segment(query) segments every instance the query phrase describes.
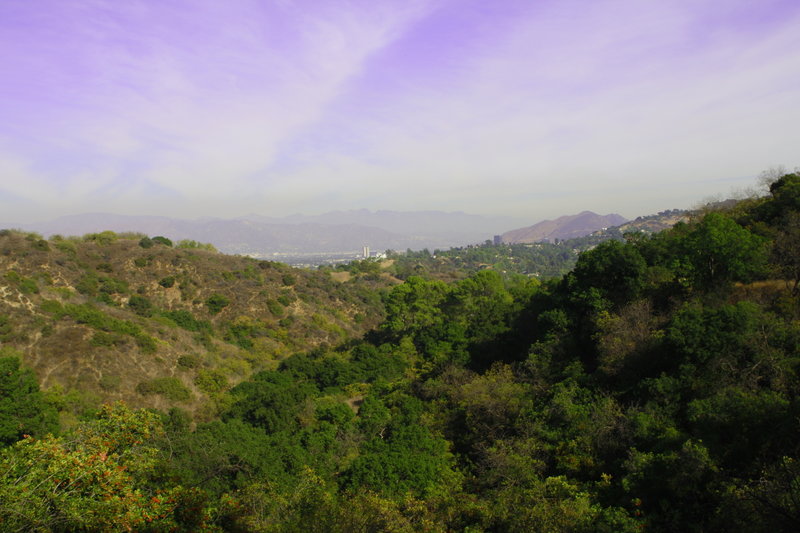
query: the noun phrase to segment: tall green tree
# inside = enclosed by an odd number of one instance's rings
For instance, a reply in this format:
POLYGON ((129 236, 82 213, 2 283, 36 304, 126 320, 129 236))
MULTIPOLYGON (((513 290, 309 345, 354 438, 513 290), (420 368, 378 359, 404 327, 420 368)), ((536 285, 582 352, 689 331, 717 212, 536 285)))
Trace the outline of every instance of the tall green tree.
MULTIPOLYGON (((0 446, 6 446, 18 441, 25 435, 42 436, 47 433, 56 431, 58 427, 57 414, 54 408, 46 403, 38 385, 35 375, 31 369, 21 367, 19 358, 15 355, 8 355, 0 358, 0 446)), ((0 353, 10 353, 7 349, 0 353)))
POLYGON ((766 239, 751 232, 737 223, 729 217, 719 212, 713 212, 706 215, 685 237, 682 242, 682 250, 689 261, 689 271, 685 273, 693 280, 696 288, 709 288, 735 281, 747 282, 765 273, 768 249, 766 239))

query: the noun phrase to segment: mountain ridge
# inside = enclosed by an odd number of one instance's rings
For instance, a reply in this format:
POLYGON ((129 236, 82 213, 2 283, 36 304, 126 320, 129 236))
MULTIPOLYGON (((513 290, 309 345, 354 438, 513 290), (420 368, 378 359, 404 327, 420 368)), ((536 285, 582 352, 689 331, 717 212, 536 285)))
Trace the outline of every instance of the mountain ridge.
POLYGON ((601 229, 621 225, 629 220, 618 214, 599 215, 591 211, 586 210, 574 215, 565 215, 552 220, 544 220, 533 225, 508 231, 500 235, 502 242, 508 244, 518 244, 567 239, 586 236, 601 229))

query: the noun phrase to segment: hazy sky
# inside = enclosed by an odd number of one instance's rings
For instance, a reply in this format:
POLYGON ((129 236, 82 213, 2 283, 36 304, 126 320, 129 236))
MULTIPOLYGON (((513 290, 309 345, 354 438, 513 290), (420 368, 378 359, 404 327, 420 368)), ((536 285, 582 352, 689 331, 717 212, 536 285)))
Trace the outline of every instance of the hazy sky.
POLYGON ((800 1, 791 0, 0 0, 0 221, 28 222, 81 212, 228 217, 252 212, 270 215, 358 208, 407 210, 428 209, 523 216, 533 221, 588 209, 634 216, 674 207, 688 207, 705 196, 751 185, 758 173, 772 165, 800 165, 800 1))

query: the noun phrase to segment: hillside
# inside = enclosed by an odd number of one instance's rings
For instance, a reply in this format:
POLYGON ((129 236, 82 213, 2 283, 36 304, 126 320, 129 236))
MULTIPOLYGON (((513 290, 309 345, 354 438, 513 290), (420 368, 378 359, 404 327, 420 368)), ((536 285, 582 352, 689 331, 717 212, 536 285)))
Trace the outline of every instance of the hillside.
MULTIPOLYGON (((488 241, 483 244, 451 248, 447 250, 436 250, 432 255, 428 250, 412 251, 392 256, 393 262, 391 269, 395 276, 405 279, 412 275, 429 277, 446 281, 462 278, 485 269, 497 270, 505 277, 522 275, 545 279, 562 276, 574 267, 580 253, 591 249, 601 243, 610 240, 624 241, 627 233, 651 235, 672 227, 679 222, 688 220, 700 213, 674 209, 651 215, 641 216, 617 226, 604 228, 583 236, 567 239, 560 239, 556 242, 510 243, 505 242, 498 244, 488 241)), ((723 206, 707 206, 708 209, 723 206)))
POLYGON ((535 242, 561 240, 582 237, 601 229, 619 225, 627 222, 625 218, 617 214, 599 215, 590 211, 584 211, 578 214, 562 216, 554 220, 545 220, 531 226, 508 231, 501 235, 502 242, 508 244, 537 243, 535 242))
POLYGON ((689 210, 673 209, 660 212, 656 214, 645 216, 639 216, 635 219, 621 224, 615 228, 622 234, 633 232, 656 233, 672 227, 679 222, 686 222, 692 214, 689 210))
MULTIPOLYGON (((304 274, 276 264, 221 256, 196 243, 180 243, 177 249, 162 237, 127 239, 107 233, 69 241, 3 232, 4 304, 0 341, 17 346, 27 364, 59 366, 57 348, 33 358, 43 341, 67 330, 97 348, 90 363, 63 358, 79 377, 98 367, 100 389, 126 388, 125 380, 138 380, 130 396, 153 411, 115 403, 69 415, 91 398, 49 387, 42 394, 32 373, 5 347, 0 356, 0 530, 219 531, 277 532, 424 531, 678 532, 699 531, 793 532, 800 521, 800 357, 800 174, 789 174, 772 184, 769 195, 706 211, 655 235, 642 232, 592 243, 566 275, 545 281, 484 268, 445 280, 410 274, 402 284, 385 274, 400 262, 365 260, 340 268, 304 274), (281 313, 297 317, 291 325, 274 322, 281 313), (298 349, 284 357, 273 340, 298 349)), ((492 248, 513 254, 531 244, 482 246, 471 260, 491 257, 492 248)))
POLYGON ((3 349, 13 348, 23 354, 24 363, 34 368, 43 388, 59 387, 89 404, 122 398, 134 406, 164 407, 176 403, 205 417, 214 413, 213 397, 258 369, 270 368, 290 354, 323 345, 338 344, 373 327, 381 317, 380 302, 375 290, 389 283, 378 275, 338 283, 328 273, 296 270, 282 264, 220 254, 195 243, 181 243, 189 248, 171 247, 166 239, 121 238, 110 231, 80 239, 42 239, 36 235, 4 230, 0 234, 0 342, 3 349))

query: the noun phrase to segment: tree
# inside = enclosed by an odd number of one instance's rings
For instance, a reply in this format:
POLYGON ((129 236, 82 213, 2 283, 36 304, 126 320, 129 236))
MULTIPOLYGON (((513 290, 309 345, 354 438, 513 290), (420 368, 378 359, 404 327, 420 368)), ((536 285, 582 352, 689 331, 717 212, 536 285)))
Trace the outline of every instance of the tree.
POLYGON ((708 214, 691 230, 686 235, 681 244, 684 252, 689 261, 690 270, 688 274, 693 280, 696 287, 708 288, 735 281, 749 281, 765 271, 767 255, 766 239, 752 233, 728 217, 717 211, 708 214))
POLYGON ((165 237, 161 236, 156 236, 152 238, 152 243, 156 244, 160 244, 168 247, 172 247, 173 246, 173 242, 169 239, 165 237))
POLYGON ((413 332, 440 324, 444 321, 444 316, 440 307, 450 292, 450 287, 441 281, 429 281, 413 275, 404 283, 395 287, 385 298, 387 317, 383 327, 393 333, 413 332))
POLYGON ((198 490, 177 486, 155 489, 149 482, 157 470, 157 451, 154 446, 154 439, 162 430, 156 414, 142 410, 133 411, 121 404, 104 406, 96 420, 79 425, 71 434, 62 437, 28 438, 0 452, 0 530, 10 531, 208 531, 210 518, 205 506, 205 496, 198 490))
POLYGON ((647 265, 643 257, 633 245, 627 245, 618 241, 607 241, 580 256, 571 276, 572 286, 579 291, 586 291, 592 288, 600 289, 603 297, 619 306, 634 299, 639 293, 643 286, 643 278, 647 265))
POLYGON ((796 172, 783 175, 769 183, 769 188, 770 196, 761 204, 754 209, 754 213, 757 219, 764 221, 771 224, 776 224, 786 217, 789 212, 796 211, 800 211, 800 172, 796 172))
POLYGON ((791 213, 788 218, 786 223, 776 237, 773 249, 773 259, 783 277, 792 283, 792 294, 797 295, 800 290, 800 213, 791 213))
MULTIPOLYGON (((20 367, 20 359, 15 355, 0 357, 0 446, 6 446, 18 441, 25 435, 35 435, 39 436, 56 430, 58 425, 56 410, 45 402, 34 373, 29 369, 20 367)), ((1 350, 0 354, 13 353, 8 350, 1 350)))

